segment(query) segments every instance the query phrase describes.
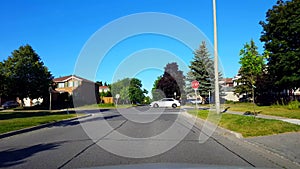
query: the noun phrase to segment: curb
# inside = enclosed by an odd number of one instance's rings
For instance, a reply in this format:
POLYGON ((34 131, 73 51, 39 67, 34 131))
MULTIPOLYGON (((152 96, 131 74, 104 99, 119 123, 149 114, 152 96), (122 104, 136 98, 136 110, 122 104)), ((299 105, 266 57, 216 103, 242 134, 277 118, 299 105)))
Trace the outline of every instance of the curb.
POLYGON ((68 119, 58 121, 54 122, 50 122, 50 123, 43 124, 36 126, 26 128, 18 130, 12 131, 6 133, 0 134, 0 139, 16 135, 25 133, 40 129, 52 126, 60 123, 64 123, 69 122, 74 120, 78 120, 84 118, 92 116, 91 114, 88 114, 83 116, 77 117, 76 117, 68 119))

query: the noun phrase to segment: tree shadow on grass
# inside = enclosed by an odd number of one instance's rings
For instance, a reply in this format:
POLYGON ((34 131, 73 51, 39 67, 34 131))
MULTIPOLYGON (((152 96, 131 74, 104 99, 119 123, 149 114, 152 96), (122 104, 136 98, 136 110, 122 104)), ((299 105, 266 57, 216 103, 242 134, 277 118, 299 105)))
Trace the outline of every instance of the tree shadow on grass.
POLYGON ((44 151, 46 151, 54 149, 60 145, 59 143, 51 143, 49 144, 39 144, 24 148, 20 149, 10 149, 0 152, 0 168, 3 167, 8 167, 18 165, 23 163, 27 160, 26 159, 35 154, 44 151))

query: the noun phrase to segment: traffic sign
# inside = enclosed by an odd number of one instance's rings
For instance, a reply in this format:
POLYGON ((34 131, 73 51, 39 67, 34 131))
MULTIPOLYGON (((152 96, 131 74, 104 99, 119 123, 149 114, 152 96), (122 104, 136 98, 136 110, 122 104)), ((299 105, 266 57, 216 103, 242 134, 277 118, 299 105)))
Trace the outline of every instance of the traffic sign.
POLYGON ((193 80, 191 83, 192 88, 194 89, 198 89, 199 87, 199 82, 197 80, 193 80))

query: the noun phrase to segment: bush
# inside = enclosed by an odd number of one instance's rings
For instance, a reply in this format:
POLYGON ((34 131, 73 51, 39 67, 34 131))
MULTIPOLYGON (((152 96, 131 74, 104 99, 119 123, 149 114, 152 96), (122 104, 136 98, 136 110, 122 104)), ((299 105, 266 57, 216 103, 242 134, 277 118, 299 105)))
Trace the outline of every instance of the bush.
POLYGON ((292 101, 288 103, 288 109, 292 110, 300 108, 300 102, 296 100, 294 101, 292 101))
POLYGON ((226 99, 225 104, 233 104, 235 102, 231 100, 227 100, 226 99))

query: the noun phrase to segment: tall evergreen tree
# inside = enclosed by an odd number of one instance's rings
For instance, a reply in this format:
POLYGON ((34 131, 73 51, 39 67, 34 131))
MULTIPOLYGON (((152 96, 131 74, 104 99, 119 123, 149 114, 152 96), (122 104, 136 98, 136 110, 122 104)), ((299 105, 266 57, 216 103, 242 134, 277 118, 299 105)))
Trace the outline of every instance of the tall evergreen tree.
POLYGON ((191 87, 191 83, 193 80, 197 80, 200 84, 198 90, 200 95, 204 97, 206 97, 210 94, 208 93, 213 90, 213 83, 214 73, 213 65, 214 67, 213 61, 209 58, 210 54, 206 46, 206 45, 205 41, 203 41, 200 46, 194 53, 194 57, 189 66, 190 70, 187 75, 187 87, 186 89, 187 93, 194 93, 193 89, 191 87))

